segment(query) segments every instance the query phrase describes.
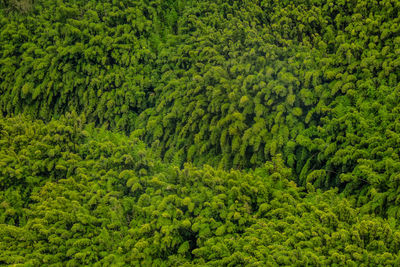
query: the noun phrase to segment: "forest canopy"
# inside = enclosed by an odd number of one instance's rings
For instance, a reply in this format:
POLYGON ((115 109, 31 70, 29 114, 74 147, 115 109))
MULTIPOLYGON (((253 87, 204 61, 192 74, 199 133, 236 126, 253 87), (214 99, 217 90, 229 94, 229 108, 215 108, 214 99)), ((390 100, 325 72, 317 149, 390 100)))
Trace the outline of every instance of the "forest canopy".
POLYGON ((400 263, 400 229, 396 218, 385 219, 368 214, 333 189, 324 192, 310 188, 306 191, 294 183, 291 170, 286 167, 280 155, 253 171, 219 170, 206 165, 199 169, 187 163, 183 168, 162 163, 140 140, 96 128, 82 127, 83 119, 70 115, 65 118, 46 124, 20 116, 10 119, 1 119, 0 170, 1 175, 0 186, 0 263, 5 264, 50 265, 59 264, 74 266, 91 264, 102 265, 164 265, 168 266, 199 265, 225 266, 248 265, 353 265, 363 263, 367 265, 396 265, 400 263))
POLYGON ((0 264, 53 265, 148 265, 163 266, 203 265, 220 266, 249 265, 253 266, 278 265, 400 265, 400 231, 400 157, 400 56, 400 2, 393 0, 371 1, 341 0, 280 1, 268 0, 225 1, 143 0, 88 0, 5 0, 0 2, 0 264))

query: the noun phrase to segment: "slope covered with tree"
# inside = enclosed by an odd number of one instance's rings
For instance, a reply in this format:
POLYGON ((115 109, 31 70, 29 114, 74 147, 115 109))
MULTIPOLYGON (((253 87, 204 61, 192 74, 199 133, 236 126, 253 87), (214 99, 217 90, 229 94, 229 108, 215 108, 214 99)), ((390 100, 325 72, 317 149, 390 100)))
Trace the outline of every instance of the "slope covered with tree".
POLYGON ((0 233, 0 262, 7 264, 26 263, 36 265, 59 263, 78 265, 94 263, 105 264, 229 265, 248 264, 342 265, 377 264, 398 265, 400 202, 400 71, 400 2, 395 0, 370 1, 340 0, 281 1, 265 0, 226 1, 142 0, 91 0, 87 1, 11 0, 0 2, 0 233))
POLYGON ((400 231, 398 223, 393 219, 386 220, 361 213, 352 203, 337 194, 337 189, 324 192, 310 190, 307 195, 291 181, 291 171, 284 166, 280 156, 251 172, 225 171, 206 166, 201 169, 188 165, 181 169, 163 164, 137 139, 92 128, 82 128, 83 118, 69 115, 59 121, 53 121, 46 125, 40 121, 31 121, 25 117, 0 120, 1 137, 0 152, 1 193, 0 198, 0 263, 5 264, 18 264, 39 265, 64 264, 71 266, 92 264, 179 266, 188 264, 220 266, 279 264, 313 265, 400 264, 400 231))

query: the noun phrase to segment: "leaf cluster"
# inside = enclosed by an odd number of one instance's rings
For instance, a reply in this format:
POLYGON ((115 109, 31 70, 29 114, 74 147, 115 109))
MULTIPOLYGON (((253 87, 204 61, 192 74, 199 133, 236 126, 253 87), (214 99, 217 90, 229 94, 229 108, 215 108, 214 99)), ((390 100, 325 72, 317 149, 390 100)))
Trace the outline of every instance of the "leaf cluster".
POLYGON ((249 172, 217 170, 209 166, 197 168, 187 163, 183 169, 162 163, 138 139, 90 127, 81 128, 78 123, 85 118, 70 114, 60 120, 54 120, 48 125, 22 117, 0 120, 2 139, 0 150, 2 155, 11 150, 16 161, 33 161, 45 166, 41 169, 30 164, 6 163, 0 164, 1 181, 0 208, 0 263, 5 264, 52 265, 155 265, 160 266, 209 265, 213 266, 258 265, 354 265, 358 264, 373 265, 381 264, 394 265, 399 264, 400 228, 394 219, 388 220, 365 214, 352 203, 334 190, 323 192, 319 190, 307 194, 291 180, 291 170, 285 167, 280 155, 256 170, 249 172), (30 177, 16 175, 29 171, 30 177), (22 168, 32 165, 32 170, 27 171, 22 168))

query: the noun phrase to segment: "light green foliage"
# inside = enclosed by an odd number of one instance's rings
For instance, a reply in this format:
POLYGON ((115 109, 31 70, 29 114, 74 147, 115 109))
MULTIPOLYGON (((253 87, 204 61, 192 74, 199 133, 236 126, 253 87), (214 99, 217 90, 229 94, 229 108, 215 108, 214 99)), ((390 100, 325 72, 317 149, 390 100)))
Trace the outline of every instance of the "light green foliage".
POLYGON ((392 0, 372 1, 326 1, 218 0, 211 1, 157 0, 120 1, 92 0, 0 0, 0 264, 51 265, 125 265, 183 266, 191 264, 221 266, 252 265, 342 266, 367 265, 400 265, 398 220, 400 216, 400 84, 398 79, 400 62, 400 2, 392 0))
POLYGON ((188 164, 182 169, 160 163, 140 140, 91 128, 83 129, 81 124, 85 119, 72 114, 59 121, 53 121, 48 125, 22 117, 0 120, 2 139, 0 150, 3 159, 0 168, 1 177, 0 212, 0 263, 7 264, 47 265, 57 264, 68 265, 153 265, 181 266, 185 264, 221 266, 226 265, 301 265, 358 264, 375 265, 380 264, 395 265, 399 261, 400 231, 395 220, 385 220, 364 214, 334 189, 323 193, 319 191, 306 195, 291 179, 291 170, 285 167, 280 154, 256 170, 248 172, 218 170, 208 166, 196 168, 188 164), (13 155, 13 162, 3 156, 8 152, 13 155))

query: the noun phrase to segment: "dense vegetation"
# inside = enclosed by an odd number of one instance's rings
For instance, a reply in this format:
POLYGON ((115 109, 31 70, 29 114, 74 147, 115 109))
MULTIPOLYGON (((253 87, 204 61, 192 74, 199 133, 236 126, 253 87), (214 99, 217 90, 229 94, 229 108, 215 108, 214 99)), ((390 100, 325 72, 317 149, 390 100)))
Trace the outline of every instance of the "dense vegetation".
POLYGON ((0 201, 1 205, 0 230, 0 263, 5 264, 16 264, 20 263, 37 265, 62 263, 70 266, 85 265, 91 263, 125 265, 161 265, 208 264, 216 266, 252 264, 257 265, 269 264, 324 265, 330 264, 351 265, 362 263, 371 265, 384 264, 400 264, 400 229, 395 219, 386 220, 362 213, 333 189, 324 193, 312 191, 306 194, 291 181, 291 171, 284 166, 282 159, 278 156, 263 166, 247 173, 233 170, 229 172, 206 166, 200 169, 187 165, 182 169, 164 164, 153 158, 153 154, 136 138, 130 138, 93 128, 82 129, 84 119, 71 116, 60 121, 53 121, 47 124, 22 117, 1 120, 0 171, 2 175, 0 201))
POLYGON ((66 264, 71 266, 92 264, 143 265, 284 265, 400 265, 400 228, 397 222, 400 217, 400 51, 400 2, 395 0, 369 1, 342 0, 278 1, 268 0, 224 1, 145 0, 93 1, 0 0, 0 263, 37 265, 66 264))

